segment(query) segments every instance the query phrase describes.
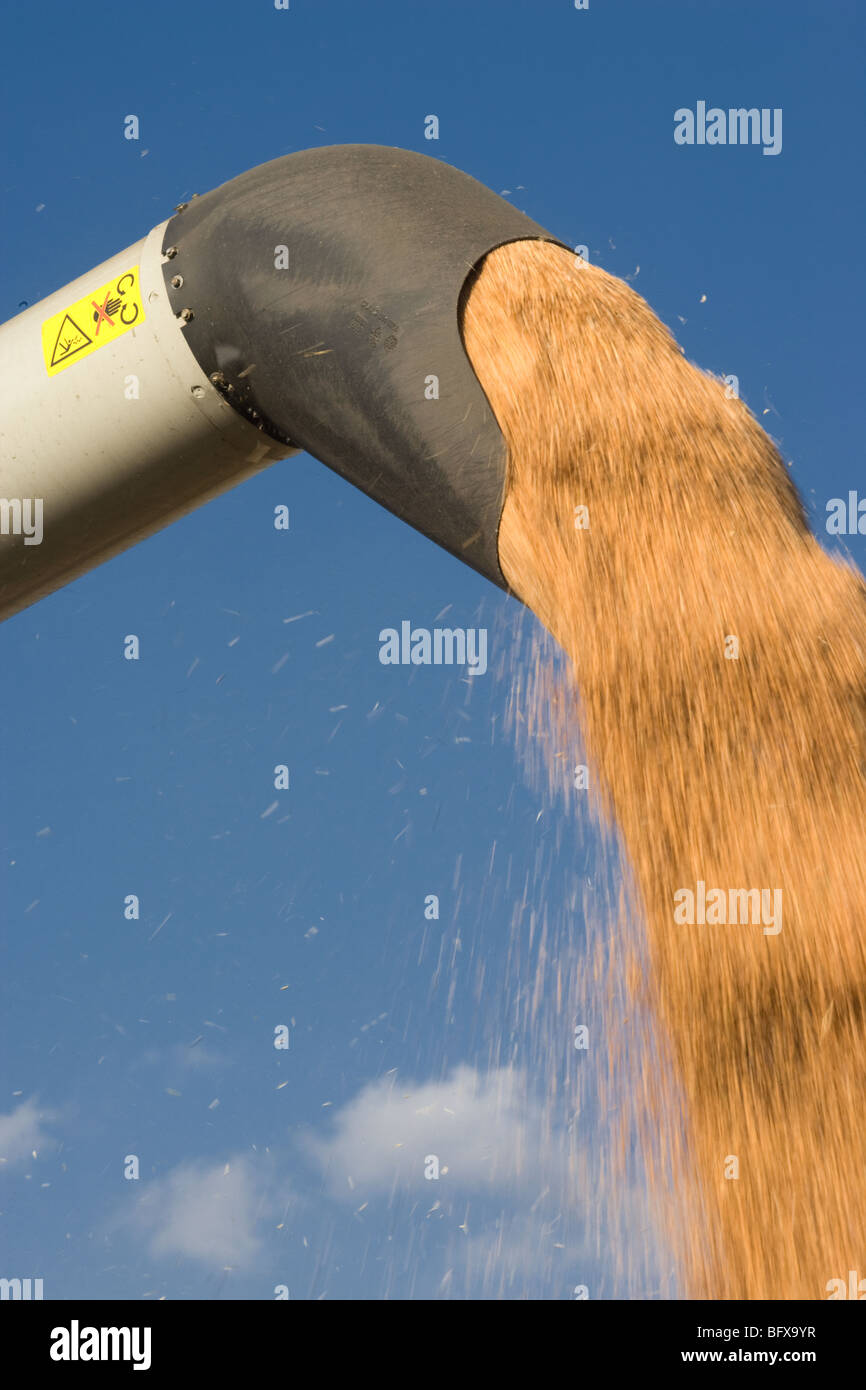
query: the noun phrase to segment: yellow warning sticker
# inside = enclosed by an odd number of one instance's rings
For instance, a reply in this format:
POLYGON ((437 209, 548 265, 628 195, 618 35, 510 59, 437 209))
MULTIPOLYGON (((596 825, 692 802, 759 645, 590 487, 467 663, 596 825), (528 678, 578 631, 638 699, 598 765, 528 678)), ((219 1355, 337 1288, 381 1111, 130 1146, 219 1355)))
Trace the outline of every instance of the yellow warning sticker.
POLYGON ((44 322, 42 326, 42 343, 45 365, 49 375, 54 375, 87 356, 103 345, 111 342, 131 328, 143 322, 145 317, 139 277, 139 267, 135 266, 116 279, 96 289, 44 322))

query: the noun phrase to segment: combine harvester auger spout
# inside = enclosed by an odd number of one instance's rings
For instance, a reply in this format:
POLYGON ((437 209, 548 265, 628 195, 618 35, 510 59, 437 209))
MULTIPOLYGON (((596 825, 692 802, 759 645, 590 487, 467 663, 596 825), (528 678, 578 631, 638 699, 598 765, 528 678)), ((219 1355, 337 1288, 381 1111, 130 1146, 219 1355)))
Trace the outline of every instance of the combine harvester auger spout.
POLYGON ((393 148, 352 144, 299 152, 259 166, 181 207, 143 239, 0 327, 0 504, 5 508, 0 546, 0 618, 8 617, 279 459, 305 449, 405 521, 504 589, 496 540, 504 495, 506 450, 501 431, 462 346, 458 320, 461 293, 472 270, 487 253, 512 240, 557 239, 473 178, 431 157, 393 148))

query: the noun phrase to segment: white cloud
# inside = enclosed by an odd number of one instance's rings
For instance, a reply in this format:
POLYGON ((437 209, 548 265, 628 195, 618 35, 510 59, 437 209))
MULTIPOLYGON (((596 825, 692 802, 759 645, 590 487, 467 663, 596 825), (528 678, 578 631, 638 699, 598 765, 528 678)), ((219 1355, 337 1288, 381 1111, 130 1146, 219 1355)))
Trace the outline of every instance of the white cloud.
POLYGON ((307 1137, 304 1148, 325 1168, 333 1194, 355 1201, 360 1194, 402 1187, 424 1189, 431 1195, 437 1185, 424 1180, 424 1165, 428 1155, 436 1155, 450 1192, 500 1192, 506 1189, 539 1190, 562 1177, 567 1159, 567 1138, 560 1129, 555 1135, 548 1110, 529 1094, 523 1072, 506 1066, 483 1075, 470 1066, 460 1065, 443 1081, 418 1084, 388 1078, 368 1085, 336 1114, 332 1134, 327 1138, 307 1137))
POLYGON ((120 1220, 147 1234, 149 1249, 154 1256, 184 1256, 216 1268, 249 1266, 261 1243, 256 1231, 263 1207, 270 1205, 269 1183, 254 1171, 248 1159, 241 1157, 226 1163, 185 1162, 179 1165, 164 1178, 150 1183, 136 1199, 133 1214, 120 1220))
POLYGON ((441 1224, 437 1248, 427 1247, 422 1278, 430 1280, 428 1296, 439 1298, 573 1298, 576 1286, 587 1285, 590 1297, 645 1296, 657 1285, 658 1245, 650 1229, 646 1195, 625 1176, 609 1172, 611 1135, 604 1134, 596 1119, 585 1127, 575 1125, 575 1097, 558 1094, 543 1098, 533 1091, 523 1070, 505 1067, 485 1073, 462 1064, 441 1081, 419 1084, 390 1078, 370 1084, 335 1114, 329 1134, 305 1139, 304 1148, 323 1170, 331 1194, 360 1208, 378 1195, 409 1200, 400 1217, 419 1240, 421 1229, 441 1224), (425 1180, 424 1161, 432 1153, 440 1158, 440 1181, 425 1180), (599 1257, 604 1240, 616 1242, 616 1256, 612 1270, 599 1257))
POLYGON ((50 1123, 55 1117, 53 1111, 40 1111, 32 1099, 22 1103, 9 1114, 0 1114, 0 1173, 9 1170, 12 1166, 29 1160, 34 1150, 38 1153, 49 1147, 54 1148, 54 1141, 43 1127, 43 1123, 50 1123))

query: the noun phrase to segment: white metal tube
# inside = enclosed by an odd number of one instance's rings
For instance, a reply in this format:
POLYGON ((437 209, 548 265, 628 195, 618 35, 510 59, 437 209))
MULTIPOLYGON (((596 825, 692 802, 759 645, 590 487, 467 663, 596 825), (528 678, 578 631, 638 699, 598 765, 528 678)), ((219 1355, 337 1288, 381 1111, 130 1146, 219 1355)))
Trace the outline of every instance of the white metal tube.
POLYGON ((170 306, 163 274, 163 222, 146 237, 0 327, 0 619, 6 618, 295 450, 275 441, 227 404, 197 362, 184 338, 185 323, 170 306))

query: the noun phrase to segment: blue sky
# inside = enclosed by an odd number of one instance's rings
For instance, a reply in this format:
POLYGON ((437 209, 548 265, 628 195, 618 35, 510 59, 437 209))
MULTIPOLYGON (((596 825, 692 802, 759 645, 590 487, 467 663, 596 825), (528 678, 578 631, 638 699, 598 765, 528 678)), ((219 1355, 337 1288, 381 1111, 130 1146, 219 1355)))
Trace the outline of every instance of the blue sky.
MULTIPOLYGON (((578 1284, 595 1297, 675 1293, 663 1252, 647 1234, 638 1163, 614 1201, 600 1195, 606 1129, 592 1101, 594 1054, 574 1054, 573 1025, 600 1012, 578 984, 586 910, 603 910, 618 864, 565 786, 551 796, 509 730, 509 699, 537 655, 533 622, 519 606, 305 455, 285 461, 1 626, 3 773, 0 795, 0 1277, 43 1277, 46 1297, 269 1298, 284 1284, 293 1298, 571 1298, 578 1284), (440 614, 448 625, 489 629, 490 670, 470 682, 458 668, 381 666, 377 633, 404 620, 432 628, 440 614), (122 659, 127 633, 140 636, 141 660, 122 659), (290 531, 273 530, 274 506, 290 507, 290 531), (291 788, 274 792, 273 766, 286 763, 291 788), (426 895, 440 896, 440 919, 424 920, 426 895), (273 1049, 278 1024, 289 1026, 289 1051, 273 1049), (123 917, 129 893, 140 895, 140 919, 123 917), (140 1179, 124 1179, 126 1155, 139 1157, 140 1179), (449 1171, 425 1179, 428 1154, 449 1171), (577 1085, 590 1097, 575 1124, 577 1085), (556 1003, 557 967, 569 983, 556 1003)), ((866 489, 863 470, 863 18, 854 0, 672 3, 437 3, 293 0, 290 5, 201 3, 6 8, 0 166, 5 254, 0 263, 0 318, 7 319, 141 237, 182 201, 274 156, 317 145, 370 142, 415 149, 462 167, 640 291, 702 368, 739 377, 740 392, 780 446, 822 535, 828 498, 866 489), (698 103, 783 109, 783 150, 675 145, 674 111, 698 103), (122 138, 127 114, 139 115, 140 141, 122 138), (439 141, 423 138, 429 113, 440 117, 439 141)), ((862 567, 864 538, 842 540, 862 567)))

